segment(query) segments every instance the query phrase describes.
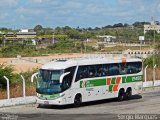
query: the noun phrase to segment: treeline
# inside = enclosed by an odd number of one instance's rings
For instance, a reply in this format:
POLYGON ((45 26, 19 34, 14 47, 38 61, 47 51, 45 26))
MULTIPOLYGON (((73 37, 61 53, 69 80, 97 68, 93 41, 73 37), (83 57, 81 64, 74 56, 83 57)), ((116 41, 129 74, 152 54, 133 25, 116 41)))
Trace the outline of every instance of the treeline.
MULTIPOLYGON (((43 40, 44 38, 51 39, 49 40, 53 39, 53 36, 56 40, 63 39, 82 40, 82 41, 88 39, 93 39, 91 38, 97 39, 97 36, 100 35, 110 35, 115 36, 117 41, 122 42, 127 42, 131 43, 134 42, 138 42, 138 37, 144 35, 144 24, 151 24, 148 22, 136 22, 132 24, 122 23, 118 23, 101 27, 97 27, 93 28, 92 27, 84 28, 77 27, 75 28, 68 26, 52 28, 50 27, 44 27, 41 25, 37 25, 31 29, 29 29, 29 32, 36 32, 37 34, 36 38, 35 39, 44 41, 43 40)), ((19 29, 15 30, 6 28, 0 28, 0 31, 5 33, 12 32, 16 33, 15 32, 19 31, 19 29)), ((154 32, 150 31, 145 35, 145 40, 148 41, 153 38, 153 33, 154 32)), ((157 32, 155 38, 158 39, 160 38, 160 36, 157 32)), ((4 39, 5 35, 4 37, 1 33, 0 35, 0 39, 4 39)), ((156 24, 159 24, 158 20, 157 22, 156 20, 156 24)))
MULTIPOLYGON (((37 34, 35 38, 37 42, 41 44, 42 40, 43 42, 46 38, 50 40, 49 42, 51 43, 51 41, 54 37, 55 40, 70 40, 68 39, 74 40, 78 40, 83 41, 87 39, 97 39, 97 36, 100 35, 108 35, 115 36, 117 41, 119 42, 132 43, 137 43, 139 42, 138 37, 144 35, 144 24, 151 24, 148 22, 136 22, 132 24, 122 23, 118 23, 101 27, 97 27, 93 28, 92 27, 84 28, 77 27, 75 28, 68 26, 52 28, 50 27, 44 27, 41 25, 37 25, 31 29, 29 29, 29 32, 34 32, 34 30, 37 34)), ((152 40, 154 36, 154 32, 152 31, 148 31, 145 35, 145 41, 146 43, 152 41, 152 40)), ((12 32, 16 33, 15 32, 19 31, 19 29, 15 30, 6 28, 0 28, 0 31, 5 33, 12 32)), ((159 35, 156 31, 155 33, 155 37, 158 42, 160 39, 160 33, 159 35)), ((6 38, 0 32, 0 44, 2 43, 2 39, 6 38)), ((159 24, 159 21, 156 21, 156 24, 159 24)))
MULTIPOLYGON (((96 27, 94 28, 90 27, 86 28, 82 28, 78 27, 74 29, 85 30, 90 30, 88 31, 93 30, 94 30, 106 28, 110 28, 123 27, 130 27, 128 26, 137 27, 143 27, 144 24, 150 24, 150 22, 137 22, 139 21, 132 23, 134 24, 122 23, 117 23, 112 25, 108 25, 101 27, 96 27)), ((29 30, 32 31, 33 31, 33 30, 37 32, 41 31, 42 32, 53 32, 53 28, 48 27, 44 28, 43 29, 42 25, 37 25, 33 28, 29 30)), ((15 29, 17 30, 10 28, 2 27, 1 26, 0 31, 7 32, 13 32, 16 31, 14 32, 21 30, 19 29, 15 29)), ((57 29, 60 28, 64 28, 64 29, 68 27, 68 28, 72 28, 68 26, 65 27, 57 27, 57 29)), ((159 26, 160 22, 159 21, 155 21, 157 25, 158 24, 159 26)))
POLYGON ((54 37, 57 39, 56 37, 61 35, 62 39, 69 39, 84 40, 88 38, 90 39, 94 38, 97 39, 97 36, 100 35, 109 35, 116 36, 117 40, 122 42, 127 41, 135 42, 133 41, 138 40, 138 36, 143 35, 143 25, 146 24, 150 24, 147 22, 136 22, 132 25, 119 23, 112 25, 108 25, 103 27, 99 27, 91 28, 92 27, 86 28, 79 28, 81 27, 73 28, 68 26, 60 27, 56 27, 55 29, 49 28, 43 28, 43 26, 39 25, 36 26, 32 29, 37 32, 37 37, 42 38, 44 36, 49 38, 49 39, 53 38, 53 35, 55 35, 54 37), (127 40, 128 39, 130 40, 127 40))
MULTIPOLYGON (((89 38, 94 36, 95 35, 100 34, 99 31, 108 29, 109 28, 117 29, 132 28, 132 29, 135 28, 139 28, 143 29, 144 24, 151 24, 148 22, 136 22, 132 24, 124 23, 125 24, 121 23, 117 23, 112 25, 102 26, 104 27, 99 27, 91 28, 93 27, 83 28, 79 28, 81 27, 74 28, 67 26, 61 27, 57 27, 54 29, 50 27, 44 27, 41 25, 37 25, 31 29, 29 29, 30 32, 34 32, 33 31, 37 32, 37 36, 48 35, 59 34, 63 34, 67 35, 71 38, 89 38)), ((10 32, 15 32, 19 31, 19 29, 15 30, 15 29, 8 28, 2 27, 4 28, 0 28, 0 31, 5 33, 10 32)), ((160 24, 158 23, 160 22, 156 21, 157 24, 160 24)), ((104 32, 103 34, 105 34, 104 32)))

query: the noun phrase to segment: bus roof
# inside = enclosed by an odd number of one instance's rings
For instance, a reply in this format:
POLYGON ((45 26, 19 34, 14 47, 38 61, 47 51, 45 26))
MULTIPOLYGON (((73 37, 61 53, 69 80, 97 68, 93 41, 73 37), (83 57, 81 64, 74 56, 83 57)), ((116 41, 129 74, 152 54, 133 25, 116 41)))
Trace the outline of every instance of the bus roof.
POLYGON ((45 69, 54 70, 54 69, 56 70, 65 69, 69 67, 75 66, 88 65, 103 64, 114 63, 118 63, 133 62, 142 62, 142 60, 138 58, 120 58, 122 59, 118 58, 80 58, 78 59, 61 60, 58 60, 50 62, 44 65, 43 65, 41 69, 45 69))

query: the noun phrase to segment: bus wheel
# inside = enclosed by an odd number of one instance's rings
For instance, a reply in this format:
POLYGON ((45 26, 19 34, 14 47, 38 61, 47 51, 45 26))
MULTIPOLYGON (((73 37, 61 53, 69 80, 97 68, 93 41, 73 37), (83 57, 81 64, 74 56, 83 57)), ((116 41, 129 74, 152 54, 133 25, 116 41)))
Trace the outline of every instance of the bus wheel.
POLYGON ((118 97, 118 101, 123 101, 124 99, 125 94, 124 89, 120 89, 119 92, 118 97))
POLYGON ((131 98, 132 94, 132 89, 131 88, 127 88, 126 93, 126 98, 129 99, 131 98))
POLYGON ((80 107, 82 100, 82 98, 80 94, 78 94, 75 96, 74 103, 74 107, 80 107))
POLYGON ((38 104, 37 108, 42 108, 43 106, 43 104, 38 104))

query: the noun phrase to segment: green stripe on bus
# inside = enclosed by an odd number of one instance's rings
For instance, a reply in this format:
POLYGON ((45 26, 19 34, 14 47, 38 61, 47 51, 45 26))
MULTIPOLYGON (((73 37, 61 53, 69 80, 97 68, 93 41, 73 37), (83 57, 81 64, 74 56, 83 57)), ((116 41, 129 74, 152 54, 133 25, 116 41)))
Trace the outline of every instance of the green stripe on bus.
POLYGON ((58 97, 61 95, 59 94, 54 94, 49 96, 51 97, 49 98, 53 98, 58 97))
POLYGON ((133 82, 132 78, 134 77, 130 77, 130 76, 126 78, 126 83, 133 82))
POLYGON ((122 83, 125 83, 126 81, 126 76, 122 77, 122 83))
POLYGON ((86 87, 100 86, 106 85, 106 79, 97 79, 95 80, 90 80, 86 81, 86 87))
MULTIPOLYGON (((80 88, 86 87, 90 87, 101 86, 106 85, 106 79, 94 79, 92 80, 86 80, 80 81, 80 88)), ((140 76, 126 76, 122 77, 122 83, 123 83, 138 82, 143 80, 143 79, 142 75, 138 75, 140 76)), ((116 79, 114 76, 111 81, 111 85, 117 84, 116 83, 116 79)))
POLYGON ((59 97, 61 95, 59 94, 48 95, 40 94, 40 98, 48 98, 46 99, 53 98, 51 99, 59 97))
POLYGON ((109 92, 111 92, 113 87, 113 85, 109 85, 109 92))
POLYGON ((82 82, 84 81, 80 81, 80 88, 84 88, 82 86, 82 82))
POLYGON ((128 76, 126 80, 126 83, 134 82, 138 82, 143 80, 143 77, 141 76, 128 76))
POLYGON ((115 84, 116 82, 116 78, 112 78, 111 83, 111 84, 115 84))

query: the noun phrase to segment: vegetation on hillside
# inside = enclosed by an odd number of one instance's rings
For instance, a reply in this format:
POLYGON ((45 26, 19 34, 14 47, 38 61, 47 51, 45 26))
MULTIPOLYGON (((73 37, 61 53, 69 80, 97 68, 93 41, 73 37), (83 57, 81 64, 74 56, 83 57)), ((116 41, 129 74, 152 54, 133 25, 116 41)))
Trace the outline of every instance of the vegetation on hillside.
MULTIPOLYGON (((45 27, 45 28, 41 25, 36 25, 33 29, 29 29, 30 32, 35 31, 37 34, 35 38, 37 44, 36 46, 30 45, 32 44, 31 39, 29 40, 25 39, 22 43, 22 41, 17 42, 5 41, 5 43, 4 44, 5 36, 8 32, 12 32, 14 33, 18 31, 18 29, 14 30, 6 28, 0 28, 0 31, 6 33, 4 34, 0 34, 0 47, 1 45, 0 53, 0 57, 16 57, 17 55, 26 56, 37 56, 44 55, 52 53, 57 53, 84 52, 90 52, 106 50, 105 51, 108 49, 103 49, 105 45, 98 44, 98 49, 94 49, 92 44, 85 44, 87 39, 96 39, 96 43, 97 42, 101 39, 97 38, 98 35, 109 35, 116 36, 115 42, 122 43, 139 43, 138 37, 142 35, 143 35, 143 25, 146 24, 150 24, 147 22, 136 22, 131 25, 130 25, 126 23, 118 23, 113 25, 109 25, 99 28, 101 27, 90 28, 92 27, 84 28, 79 28, 81 27, 73 28, 68 26, 62 27, 57 27, 54 29, 49 27, 45 27)), ((151 43, 153 39, 153 31, 150 31, 146 33, 145 38, 145 43, 151 43)), ((156 33, 155 38, 156 36, 156 41, 159 42, 160 38, 160 34, 156 33)))

